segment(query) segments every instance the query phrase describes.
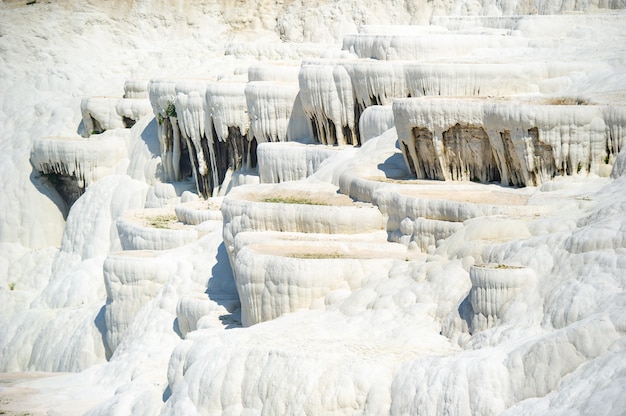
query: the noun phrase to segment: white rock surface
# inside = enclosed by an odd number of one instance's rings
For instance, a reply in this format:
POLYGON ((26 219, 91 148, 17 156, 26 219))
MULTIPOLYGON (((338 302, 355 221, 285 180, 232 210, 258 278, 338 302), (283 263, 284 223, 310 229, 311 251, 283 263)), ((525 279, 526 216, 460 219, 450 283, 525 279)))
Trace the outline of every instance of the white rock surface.
POLYGON ((157 251, 137 251, 128 252, 118 252, 108 255, 103 264, 104 281, 107 293, 107 301, 104 314, 104 320, 106 327, 105 341, 109 356, 113 354, 123 338, 127 329, 131 324, 137 313, 148 301, 155 297, 174 270, 170 264, 160 258, 157 251))
POLYGON ((124 98, 129 99, 145 99, 149 98, 149 80, 141 79, 127 79, 124 83, 124 98))
MULTIPOLYGON (((507 1, 503 2, 367 2, 242 2, 192 1, 66 2, 1 2, 0 7, 0 249, 0 369, 15 373, 2 375, 0 412, 37 415, 274 414, 622 414, 624 407, 626 232, 624 178, 621 167, 626 69, 624 54, 624 15, 622 2, 507 1), (273 75, 249 68, 280 60, 301 66, 298 82, 304 115, 313 122, 315 139, 333 146, 333 155, 321 162, 316 154, 290 156, 269 170, 277 172, 320 162, 309 178, 277 185, 257 184, 264 161, 281 159, 277 153, 242 172, 228 158, 248 152, 213 151, 225 155, 222 211, 226 226, 213 218, 192 226, 198 236, 189 242, 152 231, 135 220, 129 222, 145 240, 186 243, 160 252, 155 263, 134 268, 126 257, 106 272, 121 308, 111 313, 110 336, 116 352, 107 351, 105 261, 123 248, 116 224, 129 210, 166 209, 172 216, 177 204, 212 196, 199 191, 187 146, 196 130, 202 138, 198 83, 242 85, 234 97, 226 95, 218 114, 230 129, 250 122, 246 82, 294 82, 292 70, 277 70, 273 75), (441 98, 454 104, 428 108, 415 117, 433 121, 477 113, 491 117, 480 122, 515 124, 529 147, 535 126, 567 161, 570 172, 522 189, 463 182, 416 181, 397 141, 405 136, 397 120, 380 120, 365 128, 373 134, 358 146, 360 125, 373 105, 391 105, 394 99, 447 94, 465 96, 441 98), (88 133, 81 124, 81 97, 117 97, 142 93, 144 86, 124 84, 128 80, 152 80, 147 90, 153 112, 128 129, 110 131, 90 139, 114 139, 125 152, 120 170, 94 181, 68 212, 51 182, 29 164, 33 143, 43 137, 71 137, 88 133), (520 285, 487 284, 469 275, 485 263, 523 268, 530 276, 520 285), (256 278, 267 320, 244 328, 258 312, 241 303, 231 264, 233 252, 236 278, 256 278), (378 61, 360 58, 340 48, 345 34, 355 35, 366 51, 409 60, 378 61), (325 261, 287 256, 316 248, 318 256, 341 246, 349 258, 325 261), (259 201, 267 196, 324 199, 328 206, 259 201), (497 102, 476 112, 463 106, 470 94, 497 102), (545 107, 532 102, 562 100, 586 105, 545 107), (189 112, 179 129, 177 100, 189 112), (73 372, 69 374, 27 374, 23 371, 73 372), (391 257, 390 245, 410 257, 391 257), (437 27, 406 27, 432 21, 437 27)), ((180 218, 191 224, 206 217, 181 207, 180 218)), ((207 145, 214 136, 204 118, 207 145)), ((103 156, 84 154, 86 161, 103 156)))
POLYGON ((337 234, 354 234, 377 231, 383 228, 383 218, 378 208, 366 203, 354 202, 344 195, 337 194, 334 186, 320 183, 309 185, 309 190, 302 190, 296 181, 277 185, 242 186, 234 189, 222 202, 222 211, 224 218, 224 242, 231 257, 231 263, 234 264, 234 243, 236 235, 241 232, 252 231, 278 231, 337 234))
POLYGON ((108 130, 125 127, 122 120, 122 115, 118 114, 116 109, 121 98, 117 97, 86 97, 81 102, 81 109, 85 130, 88 135, 100 133, 108 130))
POLYGON ((303 144, 295 142, 287 143, 261 143, 257 149, 259 179, 261 183, 276 183, 301 180, 306 178, 318 171, 323 162, 338 153, 338 148, 329 146, 310 144, 303 144))
POLYGON ((116 111, 118 115, 122 117, 123 123, 125 127, 132 127, 127 124, 133 124, 143 117, 152 113, 152 108, 150 102, 144 97, 139 98, 124 98, 119 100, 116 106, 116 111))
POLYGON ((375 105, 367 108, 363 111, 359 120, 359 126, 360 142, 365 143, 372 138, 380 136, 386 131, 394 127, 395 128, 393 111, 391 106, 379 106, 375 105))
POLYGON ((249 82, 245 88, 248 116, 250 120, 250 138, 254 137, 258 143, 269 142, 304 141, 312 138, 309 122, 304 113, 299 94, 299 88, 297 83, 277 82, 263 81, 265 82, 249 82))
POLYGON ((592 173, 596 175, 607 176, 611 169, 610 163, 625 144, 626 106, 566 105, 547 103, 422 98, 399 100, 394 103, 394 117, 405 157, 418 178, 446 180, 478 180, 482 182, 500 181, 506 185, 539 185, 555 176, 592 173))
POLYGON ((119 217, 116 222, 117 229, 121 244, 123 250, 165 250, 185 245, 197 240, 199 236, 197 229, 193 226, 184 224, 178 221, 176 214, 169 209, 154 208, 137 211, 130 211, 119 217))
POLYGON ((126 168, 128 162, 125 142, 119 138, 111 135, 103 136, 98 134, 97 138, 84 139, 80 137, 46 137, 34 141, 31 156, 31 162, 37 171, 47 174, 55 174, 75 178, 79 187, 84 189, 103 177, 118 173, 123 173, 126 168))

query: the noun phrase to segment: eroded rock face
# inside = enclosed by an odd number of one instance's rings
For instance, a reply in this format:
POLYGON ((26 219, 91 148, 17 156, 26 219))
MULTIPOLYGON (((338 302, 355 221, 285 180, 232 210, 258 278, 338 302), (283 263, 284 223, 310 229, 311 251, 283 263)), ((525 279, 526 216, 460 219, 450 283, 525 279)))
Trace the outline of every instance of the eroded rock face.
POLYGON ((151 100, 152 106, 159 123, 159 135, 166 180, 179 181, 193 174, 198 192, 202 197, 207 198, 219 193, 224 193, 229 187, 231 177, 234 172, 246 167, 251 168, 256 167, 256 138, 248 137, 250 122, 247 111, 246 98, 244 93, 245 83, 237 82, 221 82, 201 80, 174 82, 174 81, 157 81, 150 82, 151 100))
POLYGON ((524 186, 537 186, 557 176, 589 174, 608 176, 607 166, 616 158, 616 149, 621 149, 626 143, 623 127, 626 123, 626 107, 591 105, 566 105, 547 102, 464 99, 436 98, 424 98, 397 100, 394 104, 394 117, 402 150, 409 168, 418 178, 444 180, 469 180, 483 182, 500 182, 505 185, 524 186))

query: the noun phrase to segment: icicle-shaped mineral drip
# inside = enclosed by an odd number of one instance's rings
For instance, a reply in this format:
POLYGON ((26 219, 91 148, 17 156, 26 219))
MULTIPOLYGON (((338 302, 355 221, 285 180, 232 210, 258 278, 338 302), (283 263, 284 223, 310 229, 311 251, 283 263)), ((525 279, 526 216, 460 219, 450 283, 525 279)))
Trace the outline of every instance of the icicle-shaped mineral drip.
POLYGON ((207 113, 209 118, 206 125, 211 126, 211 132, 208 136, 209 146, 208 146, 214 174, 213 179, 213 192, 223 185, 227 189, 228 183, 222 184, 223 180, 227 182, 234 171, 240 169, 245 161, 243 157, 247 154, 248 144, 248 134, 250 123, 245 94, 245 83, 237 82, 215 82, 207 85, 206 96, 207 113))
POLYGON ((369 61, 356 61, 354 62, 348 62, 343 64, 350 75, 356 101, 360 107, 360 112, 371 105, 391 105, 394 98, 406 98, 409 94, 406 85, 403 62, 369 61))
POLYGON ((626 106, 622 105, 607 105, 602 108, 603 118, 607 126, 607 148, 612 156, 616 157, 619 152, 626 147, 626 106))
POLYGON ((301 111, 292 111, 300 107, 299 88, 297 83, 261 82, 249 82, 245 89, 245 93, 250 121, 250 133, 249 138, 254 137, 258 143, 269 142, 283 142, 293 140, 300 140, 312 137, 308 126, 308 120, 301 111))
POLYGON ((197 175, 206 176, 209 171, 208 166, 207 156, 203 150, 206 145, 206 131, 205 126, 207 109, 205 100, 206 88, 207 82, 186 81, 176 85, 176 99, 175 104, 178 123, 183 137, 191 142, 190 151, 195 151, 195 157, 191 160, 196 162, 197 175))
POLYGON ((164 180, 168 181, 175 180, 176 176, 174 172, 172 160, 172 153, 170 149, 172 138, 171 122, 169 117, 165 118, 159 116, 158 123, 158 135, 161 152, 161 159, 164 170, 164 180))
POLYGON ((180 173, 180 158, 181 154, 180 149, 181 148, 180 141, 181 141, 180 132, 178 121, 177 117, 169 117, 170 124, 172 127, 172 140, 170 156, 171 170, 173 174, 173 180, 178 181, 182 179, 180 173))
POLYGON ((592 173, 606 176, 610 171, 603 167, 610 162, 611 152, 608 144, 616 142, 612 132, 619 131, 619 125, 625 123, 609 112, 611 119, 606 121, 607 107, 590 105, 553 105, 548 102, 536 100, 519 101, 439 98, 435 97, 425 97, 417 99, 396 100, 393 107, 395 124, 403 153, 408 163, 419 177, 440 178, 429 173, 433 158, 442 157, 442 179, 478 179, 482 181, 501 180, 508 185, 539 185, 557 175, 568 175, 592 173), (452 145, 459 140, 476 145, 452 145))
MULTIPOLYGON (((481 102, 472 100, 418 98, 396 100, 393 105, 394 121, 403 153, 411 170, 415 173, 418 178, 431 179, 454 179, 461 177, 472 176, 467 172, 451 172, 447 162, 454 160, 456 165, 460 164, 459 155, 453 155, 449 152, 445 154, 446 141, 454 147, 459 147, 444 138, 450 138, 449 130, 459 124, 479 127, 483 125, 483 108, 481 102)), ((487 153, 484 158, 489 159, 492 150, 490 142, 482 144, 480 151, 487 153)), ((480 164, 483 155, 475 155, 473 165, 480 164)), ((481 135, 481 142, 489 141, 488 137, 481 135)), ((481 172, 478 177, 485 177, 490 176, 481 172)))
POLYGON ((178 175, 174 169, 173 158, 173 125, 170 119, 172 111, 175 107, 174 104, 176 96, 175 82, 168 80, 151 80, 148 85, 149 96, 153 111, 157 120, 158 126, 157 130, 160 146, 162 163, 164 170, 164 180, 169 181, 174 181, 178 180, 178 175))
POLYGON ((247 134, 249 127, 249 119, 247 111, 247 104, 245 94, 246 83, 226 82, 215 82, 208 85, 206 91, 206 102, 208 111, 213 122, 214 129, 217 134, 217 138, 212 138, 222 141, 227 141, 229 127, 237 127, 243 135, 247 134))
POLYGON ((86 139, 78 137, 48 137, 34 141, 30 160, 36 170, 47 174, 52 173, 76 178, 80 188, 84 188, 101 178, 108 175, 118 173, 117 166, 127 157, 126 150, 123 140, 109 137, 105 139, 86 139))
POLYGON ((356 136, 355 113, 355 104, 350 76, 344 67, 336 64, 319 61, 303 63, 299 77, 299 82, 303 109, 311 121, 317 140, 324 144, 334 145, 359 144, 356 136))

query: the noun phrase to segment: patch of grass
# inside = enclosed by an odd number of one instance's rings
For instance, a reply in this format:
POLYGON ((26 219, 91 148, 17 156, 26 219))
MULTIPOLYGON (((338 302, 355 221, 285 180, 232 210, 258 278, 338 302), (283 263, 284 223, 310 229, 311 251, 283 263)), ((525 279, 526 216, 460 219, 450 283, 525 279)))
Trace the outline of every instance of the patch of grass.
POLYGON ((303 259, 339 259, 348 258, 344 254, 338 253, 293 253, 288 256, 289 257, 303 259))
POLYGON ((166 116, 171 117, 177 117, 176 109, 174 104, 172 101, 168 101, 168 103, 166 109, 166 116))
POLYGON ((523 266, 517 266, 498 263, 499 264, 488 265, 490 264, 482 266, 483 267, 488 267, 498 269, 521 269, 525 267, 523 266))
POLYGON ((12 291, 15 289, 15 282, 11 282, 7 285, 9 286, 9 290, 12 291))
POLYGON ((383 183, 402 184, 420 183, 420 182, 424 180, 418 180, 417 178, 413 177, 398 178, 376 177, 372 177, 374 178, 369 178, 370 180, 383 183))
POLYGON ((295 204, 310 205, 329 205, 319 201, 315 201, 311 199, 302 197, 266 197, 261 200, 262 202, 273 203, 295 204))
POLYGON ((587 105, 590 103, 586 100, 581 98, 567 97, 562 97, 558 98, 552 98, 547 101, 547 104, 554 105, 587 105))
POLYGON ((173 223, 179 222, 177 216, 169 213, 164 215, 160 215, 153 217, 149 219, 149 225, 154 228, 163 229, 169 229, 173 223))

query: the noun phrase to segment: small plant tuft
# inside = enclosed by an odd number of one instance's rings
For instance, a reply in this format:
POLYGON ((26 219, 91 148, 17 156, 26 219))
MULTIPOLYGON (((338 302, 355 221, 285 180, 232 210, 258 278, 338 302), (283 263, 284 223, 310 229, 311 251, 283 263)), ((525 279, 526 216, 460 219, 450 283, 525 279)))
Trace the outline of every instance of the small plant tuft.
POLYGON ((347 257, 340 253, 294 253, 289 255, 289 257, 301 259, 342 259, 347 257))
POLYGON ((176 109, 174 104, 172 101, 168 101, 168 103, 166 109, 166 116, 168 117, 172 117, 176 118, 177 116, 176 109))
POLYGON ((314 201, 308 198, 298 197, 268 197, 262 199, 262 202, 273 203, 295 204, 310 205, 318 205, 320 206, 325 205, 329 205, 319 201, 314 201))
POLYGON ((172 224, 176 223, 179 219, 175 216, 177 215, 170 214, 166 215, 159 215, 150 219, 149 224, 151 227, 161 229, 166 229, 170 228, 172 224))
POLYGON ((583 98, 567 97, 557 97, 549 99, 548 98, 547 103, 550 105, 588 105, 589 101, 583 98))
POLYGON ((498 269, 521 269, 525 267, 521 266, 517 266, 499 263, 492 267, 498 269))
POLYGON ((9 286, 9 290, 12 291, 15 289, 15 282, 11 282, 7 285, 9 286))

